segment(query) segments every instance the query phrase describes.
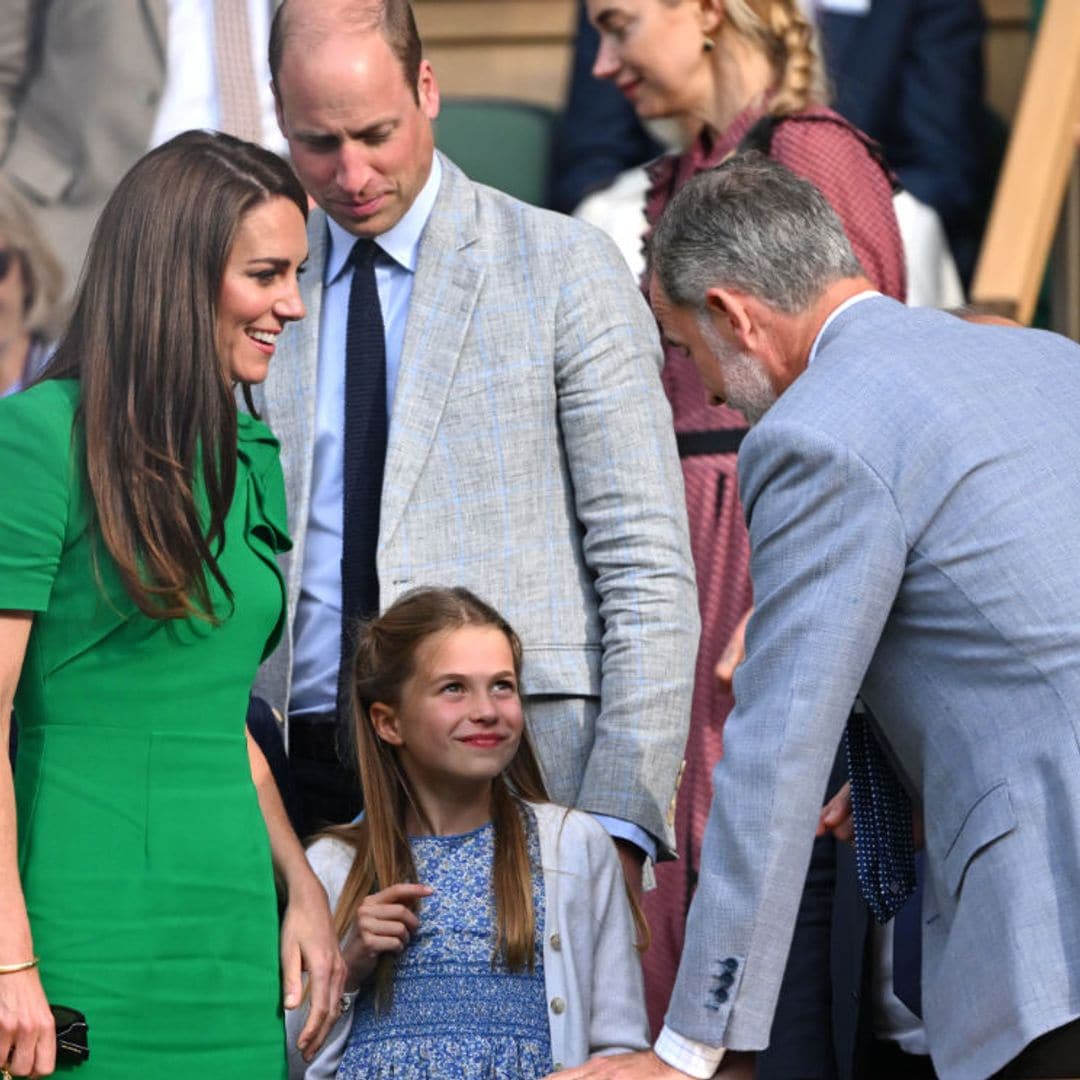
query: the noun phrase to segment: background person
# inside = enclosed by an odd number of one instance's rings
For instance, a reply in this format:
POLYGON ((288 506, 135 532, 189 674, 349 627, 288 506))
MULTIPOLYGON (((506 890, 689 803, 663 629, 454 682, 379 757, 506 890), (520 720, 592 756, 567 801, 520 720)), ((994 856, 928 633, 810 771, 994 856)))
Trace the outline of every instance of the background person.
MULTIPOLYGON (((354 668, 359 769, 368 804, 362 821, 326 833, 307 853, 335 905, 354 1002, 307 1071, 293 1058, 293 1075, 354 1080, 417 1072, 432 1080, 495 1077, 536 1080, 562 1064, 579 1064, 595 1053, 619 1053, 648 1046, 640 964, 627 888, 612 841, 590 816, 550 804, 527 734, 521 696, 522 642, 498 613, 465 589, 421 589, 405 595, 362 631, 354 668)), ((303 1017, 294 1014, 288 1027, 297 1029, 303 1017)))
MULTIPOLYGON (((800 5, 816 26, 824 56, 832 106, 881 145, 902 186, 919 205, 905 200, 905 236, 927 247, 908 255, 916 257, 916 300, 935 306, 954 305, 959 300, 920 299, 946 271, 928 257, 936 251, 942 225, 964 283, 970 278, 993 192, 1002 138, 983 99, 983 52, 986 20, 979 0, 800 0, 800 5), (941 221, 926 217, 930 207, 941 221)), ((582 0, 566 106, 559 120, 553 152, 551 206, 566 212, 580 211, 589 220, 602 209, 600 199, 582 200, 619 179, 619 190, 633 186, 629 171, 658 155, 664 148, 649 137, 630 103, 614 89, 591 76, 599 40, 587 17, 582 0)))
POLYGON ((80 0, 76 12, 66 0, 5 0, 0 6, 0 169, 33 204, 44 235, 64 265, 69 299, 76 285, 95 222, 118 181, 146 150, 187 129, 214 128, 281 150, 285 147, 275 126, 265 50, 275 0, 80 0))
POLYGON ((0 173, 0 397, 16 392, 43 367, 57 327, 56 311, 63 284, 62 270, 35 223, 32 208, 0 173))
MULTIPOLYGON (((643 119, 673 117, 702 132, 688 151, 656 161, 645 211, 650 228, 685 181, 740 149, 748 139, 819 186, 835 209, 876 287, 901 300, 904 296, 903 253, 892 202, 892 181, 865 138, 821 103, 823 78, 813 47, 812 31, 794 0, 589 0, 588 8, 601 36, 593 73, 620 87, 643 119)), ((654 942, 644 958, 650 1019, 656 1031, 664 1015, 682 949, 684 921, 697 878, 705 820, 711 800, 711 770, 721 755, 723 723, 733 703, 730 693, 715 680, 712 667, 752 603, 748 540, 737 492, 736 453, 747 427, 739 412, 714 406, 686 352, 668 347, 661 379, 672 407, 685 484, 703 625, 685 766, 676 809, 676 835, 681 861, 657 868, 657 889, 643 899, 654 942)))
POLYGON ((89 1020, 91 1056, 80 1074, 118 1080, 144 1077, 283 1077, 282 974, 286 1007, 299 1004, 301 966, 309 969, 312 1004, 308 1035, 317 1042, 325 1032, 344 977, 323 892, 289 827, 264 759, 243 728, 249 690, 258 663, 281 634, 285 595, 275 556, 288 546, 277 443, 261 423, 236 411, 232 387, 264 379, 281 329, 304 314, 296 277, 306 258, 306 197, 287 165, 267 151, 228 137, 194 131, 172 140, 133 166, 104 210, 71 322, 40 383, 0 402, 0 499, 6 518, 0 541, 0 732, 5 743, 13 698, 21 721, 14 790, 6 756, 0 768, 0 959, 21 969, 0 976, 0 1063, 19 1076, 51 1073, 55 1043, 46 999, 80 1009, 89 1020), (285 912, 279 938, 274 872, 282 883, 285 912))

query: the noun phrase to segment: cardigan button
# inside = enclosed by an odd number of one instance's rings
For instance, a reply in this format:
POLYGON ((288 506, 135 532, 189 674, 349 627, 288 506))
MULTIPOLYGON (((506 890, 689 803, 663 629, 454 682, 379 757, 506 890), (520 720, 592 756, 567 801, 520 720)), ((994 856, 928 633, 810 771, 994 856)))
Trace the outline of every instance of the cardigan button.
POLYGON ((550 1004, 551 1010, 557 1015, 561 1015, 566 1010, 566 1002, 560 997, 554 997, 550 1004))
POLYGON ((554 932, 550 935, 549 942, 553 950, 557 951, 561 951, 561 937, 558 932, 554 932))

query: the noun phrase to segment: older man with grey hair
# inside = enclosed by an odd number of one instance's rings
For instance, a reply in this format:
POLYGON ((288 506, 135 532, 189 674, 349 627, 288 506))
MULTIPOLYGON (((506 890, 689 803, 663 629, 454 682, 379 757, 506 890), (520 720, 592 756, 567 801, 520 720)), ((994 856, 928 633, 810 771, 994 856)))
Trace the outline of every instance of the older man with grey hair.
MULTIPOLYGON (((738 1063, 723 1050, 756 1050, 766 1045, 826 781, 855 694, 873 710, 878 737, 925 821, 922 996, 933 1065, 944 1080, 1080 1076, 1080 760, 1080 487, 1080 348, 1050 333, 976 325, 933 310, 908 309, 871 291, 830 208, 817 190, 772 161, 750 156, 695 178, 673 202, 654 237, 652 295, 667 337, 690 351, 710 391, 759 421, 740 450, 739 477, 751 537, 756 606, 726 734, 680 972, 664 1029, 653 1051, 569 1070, 566 1077, 725 1076, 738 1063)), ((866 859, 901 855, 911 833, 876 831, 857 814, 857 841, 880 844, 866 859)), ((903 881, 886 877, 870 900, 902 899, 903 881)))

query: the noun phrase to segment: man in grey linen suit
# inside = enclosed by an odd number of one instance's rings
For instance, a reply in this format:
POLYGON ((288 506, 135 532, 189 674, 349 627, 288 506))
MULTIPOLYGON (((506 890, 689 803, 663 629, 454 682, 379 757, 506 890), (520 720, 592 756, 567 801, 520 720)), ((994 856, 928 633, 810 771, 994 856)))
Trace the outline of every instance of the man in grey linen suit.
POLYGON ((816 188, 756 154, 694 179, 673 203, 654 237, 652 293, 665 334, 691 352, 710 390, 758 421, 739 452, 740 485, 750 529, 756 612, 749 625, 745 660, 735 675, 736 710, 729 719, 681 967, 664 1029, 653 1051, 568 1076, 660 1077, 725 1075, 733 1063, 721 1049, 754 1050, 765 1046, 827 778, 853 698, 860 694, 876 718, 878 736, 922 812, 925 825, 922 998, 932 1062, 943 1080, 978 1080, 1009 1066, 1006 1076, 1080 1077, 1080 667, 1080 348, 1050 333, 976 325, 928 309, 909 309, 871 292, 837 220, 816 188))
MULTIPOLYGON (((32 202, 50 245, 62 259, 69 292, 74 287, 96 218, 120 177, 152 146, 162 105, 184 112, 169 91, 168 78, 176 72, 175 63, 211 71, 211 40, 205 40, 205 48, 184 48, 180 55, 169 47, 174 15, 197 36, 200 17, 212 17, 211 0, 4 0, 0 4, 0 167, 32 202)), ((156 142, 190 127, 221 126, 216 115, 188 112, 162 133, 156 142)), ((264 41, 275 0, 250 1, 251 30, 264 41)))
MULTIPOLYGON (((376 276, 385 330, 389 428, 376 563, 381 607, 419 584, 467 585, 503 611, 523 639, 530 728, 554 798, 599 814, 624 845, 624 861, 640 881, 640 850, 669 855, 672 837, 668 816, 685 739, 697 630, 697 609, 672 423, 659 381, 659 340, 648 308, 613 246, 598 232, 471 182, 432 147, 439 92, 406 2, 286 0, 271 35, 271 61, 280 118, 297 172, 320 206, 309 222, 310 266, 303 288, 308 318, 284 337, 255 403, 282 442, 293 549, 288 567, 290 633, 262 673, 258 692, 289 713, 290 754, 309 799, 331 787, 333 726, 340 643, 344 349, 350 273, 346 260, 357 237, 377 240, 376 276)), ((322 816, 352 816, 347 793, 322 816)))

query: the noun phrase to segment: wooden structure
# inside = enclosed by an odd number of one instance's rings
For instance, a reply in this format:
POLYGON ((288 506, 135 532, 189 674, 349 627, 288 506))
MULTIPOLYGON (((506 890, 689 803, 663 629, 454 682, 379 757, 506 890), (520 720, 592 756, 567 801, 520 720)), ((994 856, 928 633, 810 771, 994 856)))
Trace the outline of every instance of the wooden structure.
MULTIPOLYGON (((1055 284, 1060 296, 1078 300, 1077 275, 1080 252, 1076 211, 1080 204, 1076 181, 1072 181, 1080 119, 1080 5, 1074 0, 1048 0, 1031 60, 972 289, 972 300, 1026 323, 1031 320, 1068 189, 1074 213, 1065 216, 1055 284)), ((1076 336, 1075 304, 1060 298, 1057 306, 1067 324, 1057 327, 1076 336)))

